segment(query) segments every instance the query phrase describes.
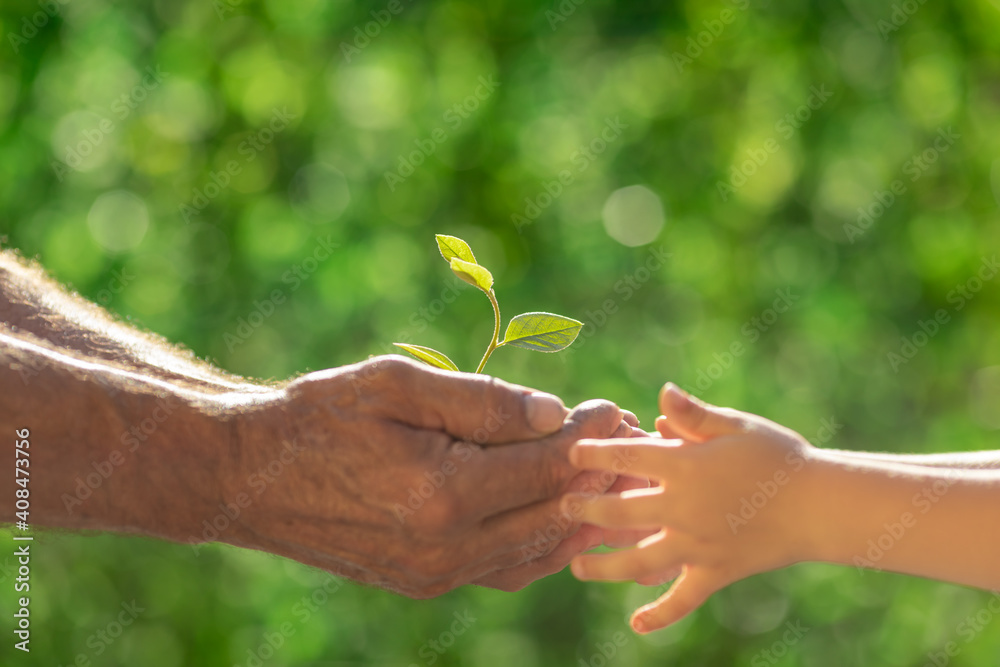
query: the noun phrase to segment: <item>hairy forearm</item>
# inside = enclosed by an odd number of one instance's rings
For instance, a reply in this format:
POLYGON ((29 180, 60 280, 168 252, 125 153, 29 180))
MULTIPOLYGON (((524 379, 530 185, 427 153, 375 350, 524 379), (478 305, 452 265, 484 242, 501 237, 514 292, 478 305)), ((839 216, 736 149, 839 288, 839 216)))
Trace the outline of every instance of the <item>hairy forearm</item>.
POLYGON ((815 528, 814 557, 809 559, 911 574, 985 588, 1000 589, 1000 533, 995 529, 1000 523, 1000 470, 943 469, 878 460, 848 459, 833 453, 819 451, 813 459, 814 481, 808 519, 815 528))
POLYGON ((230 414, 250 401, 246 394, 205 393, 195 386, 146 377, 103 362, 73 356, 0 332, 0 430, 9 446, 9 467, 0 477, 0 521, 14 522, 15 477, 13 469, 15 432, 28 430, 29 452, 30 525, 133 532, 184 541, 197 534, 197 525, 224 495, 227 466, 239 457, 230 414))
POLYGON ((194 354, 171 345, 164 340, 118 321, 103 309, 68 291, 47 276, 40 267, 22 259, 10 251, 1 251, 0 256, 0 327, 6 334, 30 340, 41 339, 53 347, 72 351, 83 357, 101 361, 127 371, 135 371, 153 378, 190 384, 205 392, 228 392, 235 391, 268 393, 271 388, 228 374, 213 366, 198 359, 194 354))

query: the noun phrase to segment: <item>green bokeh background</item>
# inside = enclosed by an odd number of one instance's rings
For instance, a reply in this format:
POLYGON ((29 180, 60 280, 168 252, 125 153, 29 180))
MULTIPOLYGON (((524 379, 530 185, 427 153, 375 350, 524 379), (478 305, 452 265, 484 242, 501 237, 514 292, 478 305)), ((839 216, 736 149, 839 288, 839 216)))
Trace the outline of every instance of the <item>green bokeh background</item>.
MULTIPOLYGON (((443 350, 465 368, 474 367, 492 327, 488 302, 468 287, 445 309, 434 302, 453 280, 433 245, 435 231, 465 237, 496 277, 502 311, 549 310, 577 317, 590 325, 571 354, 549 355, 503 349, 486 370, 576 401, 603 396, 632 409, 651 426, 658 386, 670 378, 711 401, 757 412, 821 440, 824 419, 842 424, 827 446, 907 451, 996 449, 1000 393, 1000 289, 990 280, 958 309, 955 293, 1000 246, 1000 5, 994 0, 898 5, 882 0, 671 3, 408 2, 366 43, 355 38, 389 4, 296 0, 107 2, 70 0, 49 20, 37 2, 14 0, 0 6, 0 233, 81 294, 235 372, 269 379, 362 360, 402 337, 443 350), (914 357, 894 370, 888 356, 941 308, 950 318, 914 357), (439 127, 447 138, 400 184, 385 178, 439 127), (898 178, 906 190, 854 240, 847 229, 898 178), (779 290, 790 290, 799 300, 751 342, 743 325, 765 315, 779 290), (717 186, 773 139, 779 148, 725 199, 717 186), (288 298, 245 340, 228 339, 275 289, 288 298), (327 238, 339 248, 296 288, 285 277, 327 238), (598 137, 610 118, 628 126, 581 170, 577 152, 598 137), (475 93, 480 77, 494 77, 501 85, 456 124, 447 111, 475 93), (640 280, 653 248, 672 256, 631 294, 626 279, 640 280), (551 202, 539 197, 563 169, 573 178, 551 202), (528 198, 545 205, 529 224, 514 224, 528 198), (220 190, 208 187, 233 159, 241 170, 220 190), (279 109, 295 117, 271 137, 263 132, 279 109), (948 128, 960 136, 945 150, 925 153, 948 128), (802 107, 821 85, 833 95, 817 108, 802 107), (82 155, 73 171, 52 164, 73 149, 82 155), (639 206, 653 193, 665 219, 659 233, 656 206, 639 206), (725 354, 735 340, 746 350, 730 361, 725 354), (211 201, 191 215, 199 192, 211 201), (778 125, 798 112, 797 128, 778 125)), ((33 590, 35 640, 31 656, 14 655, 6 629, 0 652, 2 664, 64 665, 81 655, 100 665, 241 665, 286 621, 296 630, 264 665, 430 665, 424 644, 447 631, 457 611, 478 619, 434 665, 603 665, 599 645, 626 637, 607 665, 923 665, 950 640, 962 649, 949 665, 997 664, 1000 620, 984 613, 985 627, 970 639, 957 626, 986 607, 986 593, 888 574, 810 564, 755 577, 720 592, 695 614, 671 629, 640 639, 627 631, 626 614, 658 592, 630 584, 580 584, 565 572, 512 594, 468 588, 422 603, 346 583, 305 622, 292 609, 324 582, 322 573, 279 558, 214 545, 201 550, 149 540, 47 534, 36 543, 33 590), (133 599, 146 611, 99 656, 91 637, 133 599), (783 651, 786 622, 811 628, 783 651), (761 653, 778 642, 780 660, 761 653)), ((9 610, 12 559, 7 557, 1 587, 9 610)))

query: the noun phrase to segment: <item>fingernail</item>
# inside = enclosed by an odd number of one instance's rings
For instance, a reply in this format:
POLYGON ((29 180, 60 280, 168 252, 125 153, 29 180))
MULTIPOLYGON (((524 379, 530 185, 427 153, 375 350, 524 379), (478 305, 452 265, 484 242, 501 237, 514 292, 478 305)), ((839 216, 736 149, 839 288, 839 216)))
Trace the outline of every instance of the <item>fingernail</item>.
POLYGON ((567 455, 568 460, 572 466, 578 466, 578 456, 579 456, 577 451, 578 445, 574 444, 569 448, 567 455))
POLYGON ((646 625, 642 619, 642 618, 638 616, 632 619, 632 628, 638 633, 646 633, 646 625))
POLYGON ((667 404, 677 412, 682 412, 691 406, 689 395, 671 382, 666 384, 664 388, 664 394, 667 404))
POLYGON ((576 578, 580 579, 584 578, 583 568, 581 563, 576 560, 572 560, 570 566, 571 572, 576 578))
POLYGON ((541 434, 548 434, 559 430, 562 426, 568 411, 561 399, 551 394, 540 392, 533 392, 525 397, 526 405, 526 414, 529 425, 537 432, 541 434))

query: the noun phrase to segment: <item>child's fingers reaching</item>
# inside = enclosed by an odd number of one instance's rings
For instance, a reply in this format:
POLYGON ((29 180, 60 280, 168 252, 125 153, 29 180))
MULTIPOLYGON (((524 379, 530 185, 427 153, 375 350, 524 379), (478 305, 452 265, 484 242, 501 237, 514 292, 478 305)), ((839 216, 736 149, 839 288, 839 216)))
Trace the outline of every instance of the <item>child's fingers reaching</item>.
POLYGON ((569 450, 569 459, 571 464, 580 469, 591 470, 610 470, 620 475, 643 476, 660 480, 670 468, 670 463, 680 442, 672 440, 611 438, 602 440, 588 439, 581 439, 569 450))
POLYGON ((659 529, 647 530, 615 529, 601 529, 603 544, 608 547, 617 548, 633 547, 640 541, 652 536, 659 532, 659 529))
POLYGON ((624 581, 651 576, 657 573, 677 569, 684 561, 684 554, 678 552, 676 546, 666 533, 661 533, 643 541, 635 548, 610 553, 584 554, 574 558, 571 565, 572 572, 578 579, 585 580, 624 581))
POLYGON ((683 566, 680 566, 675 569, 647 577, 643 577, 636 579, 636 583, 645 586, 660 586, 679 577, 683 571, 683 566))
POLYGON ((646 633, 666 627, 680 620, 701 606, 709 596, 721 587, 710 572, 702 568, 685 567, 683 572, 667 592, 657 600, 638 609, 633 615, 631 621, 632 628, 639 633, 646 633))
POLYGON ((657 529, 664 525, 664 492, 661 488, 652 490, 634 490, 624 495, 608 494, 598 496, 581 494, 566 494, 561 501, 560 508, 562 512, 569 514, 585 523, 610 528, 657 529))
POLYGON ((676 432, 670 425, 670 420, 660 414, 655 421, 655 428, 662 438, 669 439, 682 439, 683 437, 680 433, 676 432))
MULTIPOLYGON (((716 437, 741 433, 747 430, 747 415, 738 411, 709 405, 688 394, 672 383, 666 383, 660 393, 659 401, 661 412, 665 418, 664 422, 670 432, 684 439, 700 442, 716 437)), ((660 420, 657 420, 657 427, 660 428, 660 420)))
POLYGON ((637 489, 644 489, 649 488, 650 482, 648 478, 642 477, 634 477, 627 475, 620 475, 605 493, 614 494, 618 494, 627 491, 637 489))

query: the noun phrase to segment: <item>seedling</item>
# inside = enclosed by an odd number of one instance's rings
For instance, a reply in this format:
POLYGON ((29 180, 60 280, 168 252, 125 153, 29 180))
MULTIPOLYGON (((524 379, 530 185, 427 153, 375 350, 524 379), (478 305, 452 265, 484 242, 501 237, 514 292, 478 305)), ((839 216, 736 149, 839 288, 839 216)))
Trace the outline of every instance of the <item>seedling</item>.
MULTIPOLYGON (((478 263, 469 245, 463 240, 453 236, 438 234, 436 238, 441 255, 449 264, 451 269, 459 278, 484 292, 492 304, 495 320, 495 326, 491 341, 475 372, 481 373, 493 352, 500 347, 510 346, 545 352, 557 352, 571 345, 578 335, 583 325, 577 320, 556 314, 541 312, 533 312, 517 315, 509 323, 504 336, 504 340, 500 341, 501 317, 497 300, 493 289, 494 279, 491 273, 478 263)), ((393 344, 411 354, 418 359, 433 366, 448 370, 459 371, 457 365, 442 353, 427 347, 400 343, 393 344)))

